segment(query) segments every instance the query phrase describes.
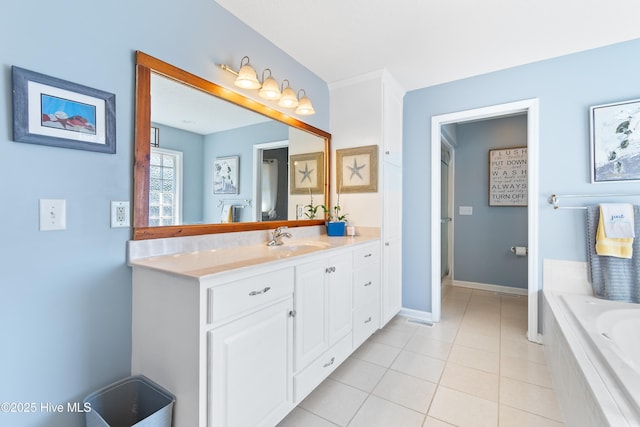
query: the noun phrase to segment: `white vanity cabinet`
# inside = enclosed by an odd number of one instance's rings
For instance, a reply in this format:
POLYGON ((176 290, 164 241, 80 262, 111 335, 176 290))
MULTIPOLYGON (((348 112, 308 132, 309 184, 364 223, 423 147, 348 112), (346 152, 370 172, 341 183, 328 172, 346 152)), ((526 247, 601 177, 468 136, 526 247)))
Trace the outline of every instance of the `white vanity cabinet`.
POLYGON ((201 278, 177 275, 151 269, 133 267, 132 374, 144 374, 176 395, 173 426, 178 427, 217 427, 274 426, 293 408, 292 380, 293 342, 293 309, 294 267, 276 268, 264 265, 248 271, 201 278))
POLYGON ((296 266, 294 307, 295 311, 294 329, 295 333, 295 368, 294 385, 295 401, 299 402, 343 361, 351 351, 352 309, 352 251, 343 251, 296 266))
POLYGON ((293 268, 287 268, 209 289, 210 299, 210 318, 217 318, 216 311, 221 311, 230 316, 247 311, 251 313, 208 331, 208 371, 210 379, 208 389, 209 427, 225 426, 232 427, 258 426, 271 427, 281 420, 293 407, 292 388, 292 352, 293 268))
POLYGON ((327 240, 328 248, 298 256, 278 256, 287 250, 266 251, 261 245, 239 252, 250 255, 254 252, 275 254, 275 259, 226 268, 215 265, 229 259, 224 250, 191 252, 133 260, 132 321, 132 374, 143 374, 176 395, 173 427, 273 427, 349 356, 378 326, 380 293, 379 239, 355 237, 327 240))

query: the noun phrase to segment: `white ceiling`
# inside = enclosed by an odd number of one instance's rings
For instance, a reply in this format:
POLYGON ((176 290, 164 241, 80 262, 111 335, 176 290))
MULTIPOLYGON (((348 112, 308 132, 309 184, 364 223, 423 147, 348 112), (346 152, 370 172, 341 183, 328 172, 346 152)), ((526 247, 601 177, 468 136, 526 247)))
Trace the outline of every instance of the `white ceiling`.
POLYGON ((635 0, 399 0, 214 0, 327 82, 331 83, 386 68, 407 91, 628 40, 640 38, 640 1, 635 0))

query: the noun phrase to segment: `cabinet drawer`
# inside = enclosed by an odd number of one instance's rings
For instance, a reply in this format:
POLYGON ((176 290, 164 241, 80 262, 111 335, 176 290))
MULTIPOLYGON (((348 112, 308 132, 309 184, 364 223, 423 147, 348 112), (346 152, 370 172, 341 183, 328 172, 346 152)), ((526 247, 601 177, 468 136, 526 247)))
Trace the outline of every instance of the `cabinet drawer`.
POLYGON ((380 309, 379 305, 376 301, 354 311, 353 340, 353 345, 354 349, 358 347, 376 331, 379 327, 379 315, 380 309))
POLYGON ((352 334, 350 333, 315 360, 301 372, 294 377, 294 399, 296 404, 303 400, 309 393, 325 379, 351 354, 352 348, 352 334))
POLYGON ((380 249, 378 243, 366 245, 360 248, 354 249, 353 255, 354 263, 354 268, 358 269, 359 268, 368 266, 379 263, 380 255, 380 249))
POLYGON ((370 301, 374 299, 379 302, 380 288, 380 273, 377 264, 367 269, 360 269, 355 271, 353 281, 354 292, 353 307, 358 308, 370 301))
POLYGON ((208 292, 208 323, 215 323, 242 313, 273 302, 285 296, 293 293, 294 285, 294 273, 292 268, 287 268, 232 282, 221 286, 210 288, 208 292))

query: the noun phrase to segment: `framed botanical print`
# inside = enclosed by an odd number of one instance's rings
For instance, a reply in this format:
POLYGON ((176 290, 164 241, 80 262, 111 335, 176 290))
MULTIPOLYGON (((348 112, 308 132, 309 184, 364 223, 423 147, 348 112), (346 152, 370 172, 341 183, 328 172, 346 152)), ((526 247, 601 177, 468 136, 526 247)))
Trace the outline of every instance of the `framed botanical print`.
POLYGON ((354 193, 377 192, 378 184, 378 146, 375 145, 361 147, 336 150, 336 179, 337 191, 341 193, 354 193))
POLYGON ((309 153, 293 155, 290 156, 290 194, 308 194, 313 193, 320 194, 324 192, 324 152, 316 152, 314 153, 309 153))

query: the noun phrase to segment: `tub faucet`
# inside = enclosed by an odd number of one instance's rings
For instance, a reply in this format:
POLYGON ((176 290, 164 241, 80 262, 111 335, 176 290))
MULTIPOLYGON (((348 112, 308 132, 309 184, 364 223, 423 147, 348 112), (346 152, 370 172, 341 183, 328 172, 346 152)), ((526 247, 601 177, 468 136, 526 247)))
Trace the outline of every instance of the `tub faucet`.
POLYGON ((287 228, 286 226, 282 226, 277 228, 272 232, 272 237, 270 238, 272 239, 267 242, 267 246, 278 246, 283 244, 282 239, 284 237, 290 238, 292 237, 291 233, 282 231, 287 228))

